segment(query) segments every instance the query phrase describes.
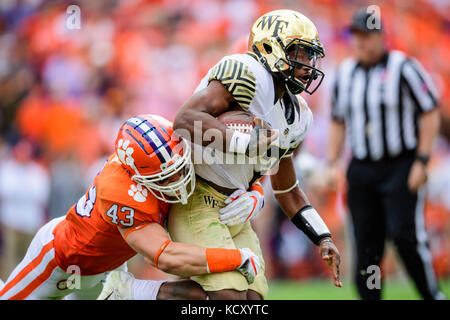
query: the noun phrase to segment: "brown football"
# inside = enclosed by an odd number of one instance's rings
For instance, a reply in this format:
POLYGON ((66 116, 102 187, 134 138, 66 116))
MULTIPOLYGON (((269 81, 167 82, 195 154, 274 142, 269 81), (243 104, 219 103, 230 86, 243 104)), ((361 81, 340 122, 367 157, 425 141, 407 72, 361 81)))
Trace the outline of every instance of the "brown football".
MULTIPOLYGON (((243 133, 250 133, 254 126, 255 125, 254 120, 255 116, 250 112, 238 111, 228 111, 218 116, 217 119, 223 123, 230 129, 242 132, 243 133)), ((269 137, 272 133, 271 131, 272 127, 268 123, 264 121, 263 124, 263 129, 269 130, 269 137)))
POLYGON ((254 116, 250 112, 238 111, 230 111, 223 113, 216 118, 224 124, 230 129, 244 133, 248 133, 252 130, 254 125, 254 120, 253 122, 254 116))

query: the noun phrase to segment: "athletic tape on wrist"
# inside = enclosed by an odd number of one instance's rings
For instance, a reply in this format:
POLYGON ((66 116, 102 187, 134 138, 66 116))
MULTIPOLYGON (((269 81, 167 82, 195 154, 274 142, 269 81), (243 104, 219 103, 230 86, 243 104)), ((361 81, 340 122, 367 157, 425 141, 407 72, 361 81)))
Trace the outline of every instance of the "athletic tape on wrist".
POLYGON ((234 131, 230 142, 229 151, 232 152, 240 154, 245 154, 248 146, 249 145, 251 136, 248 134, 243 133, 238 131, 234 131))

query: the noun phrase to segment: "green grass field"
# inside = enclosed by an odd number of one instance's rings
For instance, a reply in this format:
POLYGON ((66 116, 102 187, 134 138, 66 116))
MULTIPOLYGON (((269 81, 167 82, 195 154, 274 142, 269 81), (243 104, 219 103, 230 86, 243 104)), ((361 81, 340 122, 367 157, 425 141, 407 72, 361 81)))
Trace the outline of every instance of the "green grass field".
MULTIPOLYGON (((288 281, 273 281, 269 283, 269 287, 268 300, 354 300, 358 298, 355 286, 345 281, 342 288, 338 288, 334 287, 332 281, 318 280, 311 281, 298 282, 288 281)), ((410 300, 421 299, 413 284, 405 280, 395 280, 389 279, 383 283, 383 294, 382 298, 388 300, 410 300)), ((450 299, 450 278, 439 280, 440 289, 450 299)))

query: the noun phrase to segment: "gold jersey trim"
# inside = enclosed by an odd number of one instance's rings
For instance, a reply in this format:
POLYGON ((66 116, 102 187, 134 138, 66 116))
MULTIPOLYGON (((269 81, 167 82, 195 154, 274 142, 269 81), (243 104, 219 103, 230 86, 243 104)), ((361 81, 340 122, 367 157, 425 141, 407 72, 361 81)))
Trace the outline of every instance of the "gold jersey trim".
POLYGON ((256 79, 254 75, 248 67, 243 62, 231 59, 227 59, 222 61, 213 67, 211 74, 208 80, 208 83, 213 80, 218 80, 225 86, 244 111, 248 111, 252 100, 255 95, 256 87, 256 79))

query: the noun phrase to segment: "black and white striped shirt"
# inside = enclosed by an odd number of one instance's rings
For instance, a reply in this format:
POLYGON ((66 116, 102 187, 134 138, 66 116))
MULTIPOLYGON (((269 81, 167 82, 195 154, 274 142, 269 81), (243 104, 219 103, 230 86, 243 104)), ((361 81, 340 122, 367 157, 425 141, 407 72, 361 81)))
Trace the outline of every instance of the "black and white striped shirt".
POLYGON ((367 69, 352 58, 345 59, 338 68, 333 94, 332 105, 332 119, 341 122, 345 122, 347 135, 350 142, 353 155, 356 159, 376 161, 385 158, 395 157, 407 151, 415 150, 418 143, 418 118, 423 112, 427 112, 437 107, 438 94, 429 76, 418 61, 399 51, 390 51, 375 65, 367 69))

